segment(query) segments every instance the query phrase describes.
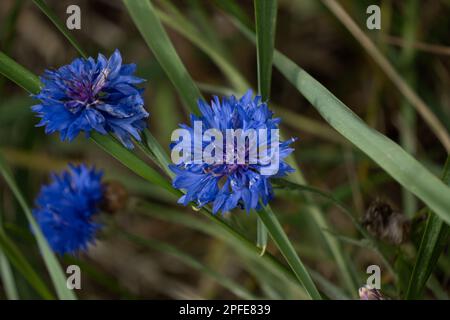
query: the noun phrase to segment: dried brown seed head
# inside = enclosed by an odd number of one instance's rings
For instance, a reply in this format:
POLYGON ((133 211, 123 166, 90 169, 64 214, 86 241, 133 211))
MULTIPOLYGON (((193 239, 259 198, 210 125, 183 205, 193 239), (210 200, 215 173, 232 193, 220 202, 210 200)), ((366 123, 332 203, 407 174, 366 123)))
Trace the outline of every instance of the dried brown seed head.
POLYGON ((110 181, 103 184, 103 201, 101 205, 101 209, 109 213, 114 213, 124 209, 127 203, 128 197, 128 193, 124 186, 120 182, 116 181, 110 181))
POLYGON ((369 232, 371 234, 378 239, 383 240, 396 245, 406 242, 409 238, 411 226, 410 220, 405 216, 399 212, 395 212, 387 202, 377 199, 369 206, 362 220, 362 224, 369 232))

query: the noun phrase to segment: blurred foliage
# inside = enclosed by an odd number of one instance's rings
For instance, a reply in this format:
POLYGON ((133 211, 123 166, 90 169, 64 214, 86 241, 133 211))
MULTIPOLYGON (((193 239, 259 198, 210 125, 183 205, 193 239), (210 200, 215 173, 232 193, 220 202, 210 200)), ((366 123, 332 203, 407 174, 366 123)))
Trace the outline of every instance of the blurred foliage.
MULTIPOLYGON (((283 265, 276 267, 271 259, 282 258, 273 242, 269 241, 265 258, 256 259, 248 250, 241 248, 219 228, 191 210, 176 205, 173 195, 165 190, 148 184, 82 137, 70 144, 62 143, 56 135, 46 136, 29 110, 34 101, 17 86, 0 76, 0 150, 14 173, 15 180, 30 205, 50 172, 60 170, 68 163, 89 162, 104 170, 107 178, 122 181, 132 196, 127 208, 113 217, 105 218, 106 229, 88 253, 75 257, 62 257, 63 265, 79 264, 83 272, 82 289, 75 293, 82 299, 105 298, 141 299, 156 298, 268 298, 289 299, 306 298, 305 292, 283 265)), ((278 71, 273 69, 270 97, 275 112, 286 119, 282 121, 284 136, 297 136, 295 158, 311 186, 325 191, 352 211, 351 217, 323 196, 313 195, 314 204, 324 212, 331 230, 320 230, 310 217, 310 203, 303 193, 280 189, 272 205, 285 230, 322 293, 329 299, 354 298, 358 293, 348 291, 342 280, 339 269, 320 236, 324 232, 332 235, 342 246, 351 263, 353 276, 360 287, 366 283, 366 267, 376 263, 382 269, 382 287, 385 294, 397 299, 405 294, 426 221, 425 205, 405 190, 371 160, 327 125, 314 109, 278 71), (371 239, 361 231, 360 221, 371 202, 378 198, 386 199, 397 212, 407 214, 412 220, 411 239, 402 245, 394 245, 371 239)), ((371 126, 403 146, 433 173, 439 174, 448 155, 429 128, 352 36, 319 0, 279 0, 275 47, 317 79, 371 126)), ((207 98, 222 91, 235 92, 244 82, 257 89, 257 55, 255 47, 236 27, 228 15, 232 12, 250 27, 254 24, 253 1, 160 0, 153 2, 182 61, 207 98), (224 71, 219 62, 210 58, 195 40, 186 38, 168 22, 180 12, 212 46, 234 70, 224 71), (229 80, 234 71, 239 72, 239 77, 229 80)), ((341 0, 341 4, 405 79, 424 100, 446 128, 450 131, 450 56, 449 52, 450 2, 441 0, 421 1, 382 1, 382 30, 369 31, 365 28, 366 8, 373 0, 341 0)), ((150 130, 167 152, 172 130, 186 119, 182 99, 145 43, 121 0, 47 0, 48 4, 61 19, 65 19, 67 6, 76 2, 82 9, 82 29, 71 32, 88 54, 95 56, 99 51, 108 54, 119 47, 126 61, 137 61, 139 76, 147 79, 145 98, 150 130)), ((69 62, 79 54, 31 1, 0 1, 0 49, 36 74, 69 62)), ((3 221, 2 228, 47 284, 47 274, 28 224, 8 186, 0 179, 0 211, 3 221)), ((450 288, 450 259, 447 239, 444 249, 425 291, 425 298, 446 299, 450 288)), ((237 211, 224 217, 225 221, 256 244, 257 232, 256 216, 237 211)), ((12 266, 12 272, 21 298, 35 298, 39 296, 20 271, 12 266)), ((0 290, 0 297, 7 298, 8 290, 0 290)), ((7 289, 8 284, 0 281, 2 288, 7 289)))

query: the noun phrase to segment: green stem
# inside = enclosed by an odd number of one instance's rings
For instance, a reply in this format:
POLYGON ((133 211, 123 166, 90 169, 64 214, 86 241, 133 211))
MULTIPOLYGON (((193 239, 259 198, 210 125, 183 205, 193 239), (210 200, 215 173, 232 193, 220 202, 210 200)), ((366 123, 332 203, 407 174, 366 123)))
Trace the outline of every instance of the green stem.
POLYGON ((51 249, 46 239, 34 218, 26 202, 26 201, 13 178, 12 174, 1 157, 0 158, 0 170, 6 182, 22 208, 34 234, 45 263, 49 274, 59 298, 63 300, 76 300, 75 294, 67 287, 65 275, 55 255, 51 249))
POLYGON ((312 299, 317 300, 321 300, 322 298, 317 289, 311 277, 300 259, 275 215, 270 208, 270 206, 266 206, 260 211, 258 211, 258 216, 263 222, 270 234, 273 240, 285 258, 298 279, 312 299))
MULTIPOLYGON (((422 238, 414 267, 410 279, 406 295, 406 299, 415 299, 420 298, 422 292, 425 286, 427 281, 431 274, 444 248, 448 244, 450 233, 450 227, 437 215, 429 210, 429 214, 424 232, 422 238)), ((449 156, 444 167, 442 180, 448 185, 450 185, 450 156, 449 156)))

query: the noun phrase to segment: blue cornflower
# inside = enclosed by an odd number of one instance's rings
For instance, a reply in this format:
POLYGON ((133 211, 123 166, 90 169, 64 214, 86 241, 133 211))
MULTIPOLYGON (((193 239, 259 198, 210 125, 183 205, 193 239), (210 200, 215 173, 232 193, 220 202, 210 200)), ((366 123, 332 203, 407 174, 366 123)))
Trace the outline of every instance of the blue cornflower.
POLYGON ((100 224, 94 222, 93 218, 99 211, 99 206, 103 200, 102 173, 94 168, 89 168, 83 164, 78 166, 70 165, 68 170, 61 173, 60 175, 52 174, 52 181, 47 185, 43 185, 36 200, 36 207, 32 212, 43 233, 53 250, 60 254, 75 254, 76 252, 86 250, 89 243, 93 242, 97 231, 101 228, 100 224))
POLYGON ((81 58, 76 59, 68 65, 63 66, 56 70, 46 70, 41 79, 43 86, 39 94, 32 96, 40 100, 40 104, 33 106, 32 110, 42 119, 37 126, 46 126, 45 131, 48 134, 59 131, 62 140, 72 141, 83 130, 88 137, 92 129, 102 134, 113 133, 128 148, 133 148, 131 136, 140 141, 139 132, 146 127, 146 119, 149 115, 144 108, 144 102, 142 96, 143 89, 137 88, 136 84, 142 83, 144 80, 133 75, 136 69, 136 64, 122 64, 122 58, 120 53, 117 49, 108 60, 101 53, 96 60, 91 57, 87 59, 81 58))
MULTIPOLYGON (((248 212, 252 209, 261 209, 261 204, 266 205, 273 197, 273 193, 270 178, 280 177, 294 171, 284 160, 294 149, 288 147, 296 139, 290 139, 284 142, 279 142, 279 154, 278 171, 269 174, 263 170, 268 168, 268 163, 259 161, 255 163, 248 161, 250 145, 258 143, 258 148, 268 150, 269 159, 276 151, 271 142, 275 138, 271 135, 272 129, 277 131, 280 119, 274 117, 266 103, 262 102, 260 96, 253 97, 253 91, 249 91, 239 99, 233 96, 225 97, 220 101, 216 95, 210 105, 200 99, 198 103, 201 116, 191 115, 191 126, 183 124, 179 127, 189 131, 191 138, 189 144, 201 134, 203 136, 211 129, 221 132, 224 140, 210 140, 206 142, 202 141, 202 150, 206 150, 205 146, 211 143, 215 144, 215 152, 222 152, 223 161, 198 163, 192 156, 181 157, 181 162, 170 166, 175 175, 172 186, 187 192, 177 201, 185 206, 192 202, 199 207, 212 203, 214 213, 230 211, 236 207, 240 207, 248 212), (256 130, 264 129, 269 133, 265 144, 259 137, 249 138, 248 142, 243 149, 245 161, 239 160, 239 155, 234 138, 226 138, 229 129, 256 130), (194 128, 197 121, 202 121, 202 132, 196 132, 194 128), (231 154, 226 151, 228 147, 236 152, 231 154)), ((172 143, 171 148, 174 153, 176 144, 172 143)), ((194 150, 198 150, 198 146, 194 150)))

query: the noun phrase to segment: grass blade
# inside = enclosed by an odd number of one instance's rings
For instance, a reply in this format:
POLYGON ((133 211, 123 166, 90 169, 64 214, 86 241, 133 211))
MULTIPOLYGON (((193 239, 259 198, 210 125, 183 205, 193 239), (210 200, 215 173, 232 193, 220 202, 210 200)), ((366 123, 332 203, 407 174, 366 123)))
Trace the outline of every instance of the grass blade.
POLYGON ((14 275, 8 260, 4 254, 2 250, 0 250, 0 275, 5 292, 5 294, 8 300, 17 300, 20 298, 19 297, 15 282, 14 275))
MULTIPOLYGON (((400 61, 398 62, 399 68, 406 82, 410 85, 415 90, 416 76, 414 64, 416 54, 412 45, 416 40, 416 35, 418 27, 418 16, 419 12, 418 8, 419 0, 413 0, 408 7, 404 8, 404 17, 402 37, 405 41, 405 46, 401 49, 400 61)), ((412 105, 404 98, 401 103, 400 112, 399 126, 401 146, 409 153, 414 156, 417 154, 417 118, 416 111, 412 105)), ((417 199, 411 193, 402 188, 402 207, 405 214, 411 218, 418 209, 417 199)))
MULTIPOLYGON (((408 289, 406 295, 406 299, 415 299, 420 298, 422 292, 438 260, 438 259, 444 248, 448 243, 450 233, 450 229, 441 218, 432 212, 429 212, 429 214, 419 249, 414 267, 409 282, 408 289)), ((450 186, 450 157, 448 157, 444 168, 442 181, 450 186)))
POLYGON ((277 6, 277 0, 254 0, 256 35, 258 82, 258 90, 262 97, 262 101, 267 101, 270 96, 271 79, 273 54, 275 37, 277 6))
POLYGON ((157 15, 151 1, 122 0, 123 1, 140 33, 162 67, 178 91, 182 99, 192 113, 197 110, 197 99, 201 97, 201 93, 195 84, 193 80, 187 71, 174 48, 157 15))
POLYGON ((3 252, 0 252, 0 276, 4 289, 6 298, 9 300, 19 300, 19 295, 17 290, 15 281, 13 273, 10 265, 9 262, 3 252))
POLYGON ((409 102, 418 112, 429 126, 446 150, 448 152, 450 152, 450 137, 446 129, 437 117, 426 104, 411 88, 402 78, 392 65, 377 48, 367 35, 359 27, 342 7, 339 3, 334 0, 321 0, 330 10, 344 25, 360 43, 388 77, 409 102))
MULTIPOLYGON (((258 89, 263 101, 268 101, 270 96, 272 66, 273 52, 275 35, 277 8, 277 0, 254 0, 255 17, 257 41, 257 67, 258 89)), ((257 221, 257 246, 262 249, 261 255, 263 255, 266 249, 268 237, 268 231, 261 219, 258 216, 257 221)))
POLYGON ((140 144, 142 148, 146 150, 146 152, 150 152, 154 158, 156 163, 160 164, 162 168, 169 177, 173 177, 174 173, 169 169, 170 159, 167 154, 163 148, 149 130, 144 130, 143 135, 143 142, 140 144))
POLYGON ((450 188, 444 184, 397 144, 377 131, 369 127, 354 113, 316 80, 281 53, 276 53, 274 60, 275 64, 279 70, 305 97, 317 110, 328 123, 357 147, 365 153, 404 187, 423 201, 445 221, 450 224, 450 188))
MULTIPOLYGON (((9 260, 14 266, 22 275, 43 299, 54 299, 53 295, 39 276, 20 251, 14 244, 12 240, 7 236, 3 230, 0 230, 0 246, 4 259, 8 258, 9 260)), ((17 292, 15 292, 15 288, 12 288, 13 284, 12 272, 9 269, 11 279, 9 285, 8 282, 4 282, 5 287, 10 287, 12 298, 14 298, 14 294, 18 298, 17 292)), ((4 267, 3 261, 0 266, 2 273, 2 279, 4 279, 4 275, 7 271, 4 267)))
POLYGON ((265 252, 267 247, 268 237, 268 233, 267 229, 261 219, 258 216, 257 221, 257 247, 261 249, 261 255, 264 255, 265 252))
POLYGON ((142 160, 129 150, 125 148, 111 136, 107 135, 102 135, 98 133, 91 133, 92 140, 104 150, 110 154, 131 170, 148 181, 161 187, 177 195, 178 195, 178 192, 172 188, 171 184, 162 176, 159 173, 149 166, 142 160))
POLYGON ((0 74, 2 74, 21 87, 30 92, 38 92, 40 89, 40 83, 39 78, 17 63, 2 52, 0 50, 0 74))
POLYGON ((6 166, 3 160, 0 157, 0 170, 6 182, 17 199, 24 212, 33 232, 50 276, 56 291, 59 298, 65 300, 72 300, 76 299, 75 294, 66 286, 66 277, 56 257, 47 242, 43 234, 35 220, 25 200, 15 182, 10 171, 6 166))
POLYGON ((273 240, 283 255, 298 279, 312 299, 316 300, 320 300, 322 299, 311 277, 295 251, 295 250, 270 207, 266 206, 260 211, 258 211, 258 217, 262 220, 273 240))
POLYGON ((184 17, 176 7, 168 1, 165 0, 161 2, 162 6, 169 14, 155 8, 155 10, 163 23, 184 36, 208 55, 221 70, 222 72, 228 79, 237 92, 241 94, 245 93, 250 87, 249 83, 247 81, 223 53, 219 48, 204 38, 199 30, 188 19, 184 17))
POLYGON ((317 272, 310 269, 310 273, 314 280, 318 285, 321 289, 324 294, 331 299, 336 300, 350 300, 350 299, 345 293, 342 289, 335 285, 330 281, 317 272))
MULTIPOLYGON (((19 300, 19 295, 16 286, 14 275, 12 271, 11 266, 9 262, 2 249, 0 249, 0 277, 2 281, 6 296, 10 300, 19 300)), ((2 217, 0 214, 0 232, 4 233, 2 225, 2 217)))

